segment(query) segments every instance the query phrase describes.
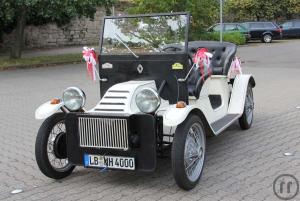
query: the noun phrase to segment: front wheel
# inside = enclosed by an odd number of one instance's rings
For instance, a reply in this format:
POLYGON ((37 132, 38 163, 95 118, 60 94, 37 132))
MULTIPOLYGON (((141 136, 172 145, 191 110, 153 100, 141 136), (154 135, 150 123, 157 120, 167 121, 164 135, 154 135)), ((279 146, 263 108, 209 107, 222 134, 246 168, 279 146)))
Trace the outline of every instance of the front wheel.
POLYGON ((48 177, 55 179, 61 179, 66 177, 70 175, 75 167, 68 161, 66 147, 66 137, 65 118, 65 114, 61 113, 56 113, 45 120, 41 126, 38 132, 36 140, 35 149, 35 153, 36 159, 38 166, 42 173, 48 177))
POLYGON ((249 84, 248 84, 246 96, 245 100, 244 109, 242 116, 239 119, 239 124, 241 128, 241 129, 246 130, 250 128, 252 124, 253 120, 254 101, 253 96, 252 86, 249 84))
POLYGON ((201 120, 198 116, 194 115, 190 115, 183 123, 178 126, 175 133, 173 142, 172 147, 172 154, 171 152, 173 174, 176 182, 178 186, 185 190, 189 190, 195 187, 201 177, 204 165, 205 155, 206 140, 205 135, 205 130, 203 124, 201 120))

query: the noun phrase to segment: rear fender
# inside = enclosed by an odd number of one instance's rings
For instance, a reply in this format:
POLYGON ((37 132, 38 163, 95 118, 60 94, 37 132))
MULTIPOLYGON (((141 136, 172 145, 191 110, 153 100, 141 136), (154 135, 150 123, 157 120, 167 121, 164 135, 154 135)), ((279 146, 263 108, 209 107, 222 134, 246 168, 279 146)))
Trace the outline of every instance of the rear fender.
POLYGON ((273 33, 269 31, 267 31, 263 33, 262 36, 266 35, 267 34, 268 34, 272 36, 273 36, 273 33))
POLYGON ((64 104, 65 103, 61 102, 57 104, 51 104, 51 101, 49 101, 45 103, 38 107, 35 112, 35 118, 38 119, 45 119, 60 110, 60 108, 64 106, 64 104))
POLYGON ((245 100, 247 91, 248 84, 249 84, 253 87, 251 88, 255 87, 255 81, 252 75, 242 74, 240 74, 235 77, 231 95, 230 100, 228 111, 228 114, 242 114, 244 109, 245 100))

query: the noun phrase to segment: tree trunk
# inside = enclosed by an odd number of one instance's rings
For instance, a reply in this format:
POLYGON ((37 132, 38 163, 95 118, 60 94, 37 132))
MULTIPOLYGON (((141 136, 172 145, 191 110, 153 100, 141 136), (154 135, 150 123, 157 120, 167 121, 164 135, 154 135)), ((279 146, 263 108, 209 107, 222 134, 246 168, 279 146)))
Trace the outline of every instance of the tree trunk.
POLYGON ((20 58, 21 56, 22 49, 24 38, 24 31, 26 24, 26 8, 27 7, 23 6, 21 8, 20 14, 17 19, 17 26, 15 32, 15 36, 12 47, 11 48, 11 53, 10 57, 13 58, 20 58))
POLYGON ((256 16, 256 21, 260 21, 260 17, 257 13, 256 16))

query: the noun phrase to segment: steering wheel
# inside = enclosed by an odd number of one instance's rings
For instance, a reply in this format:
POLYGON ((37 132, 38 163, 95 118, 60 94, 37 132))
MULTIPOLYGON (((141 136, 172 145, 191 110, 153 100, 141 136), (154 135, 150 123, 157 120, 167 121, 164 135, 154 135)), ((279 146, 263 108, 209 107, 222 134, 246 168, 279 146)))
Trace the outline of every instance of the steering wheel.
MULTIPOLYGON (((182 46, 178 45, 171 45, 161 48, 161 51, 172 52, 178 52, 176 51, 180 52, 179 51, 183 52, 184 50, 182 46)), ((190 67, 192 67, 193 63, 193 59, 194 53, 188 53, 188 62, 190 67)))
MULTIPOLYGON (((179 51, 183 52, 184 49, 182 48, 185 48, 179 45, 170 45, 162 48, 161 47, 161 51, 171 52, 175 52, 179 51)), ((195 53, 189 52, 188 55, 188 62, 190 67, 192 67, 193 63, 193 58, 195 53)))
POLYGON ((164 47, 161 49, 162 51, 171 52, 183 51, 183 48, 179 46, 175 46, 169 45, 171 46, 164 47))

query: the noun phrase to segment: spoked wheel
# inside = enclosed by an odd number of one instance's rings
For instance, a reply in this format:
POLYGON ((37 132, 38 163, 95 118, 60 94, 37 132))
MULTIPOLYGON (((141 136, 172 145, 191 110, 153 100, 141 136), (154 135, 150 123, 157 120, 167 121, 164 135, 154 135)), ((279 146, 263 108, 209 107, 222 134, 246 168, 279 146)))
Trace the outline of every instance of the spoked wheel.
POLYGON ((191 115, 181 124, 177 127, 174 138, 172 148, 172 164, 173 174, 175 179, 178 186, 186 190, 189 190, 195 187, 201 177, 204 165, 205 155, 205 149, 206 143, 205 132, 202 121, 199 117, 195 115, 191 115))
POLYGON ((57 113, 46 119, 41 126, 38 132, 36 140, 35 150, 36 160, 40 170, 45 175, 51 178, 56 179, 61 179, 71 174, 75 166, 68 161, 66 147, 66 140, 65 115, 62 113, 57 113))
POLYGON ((244 110, 242 115, 239 119, 239 123, 241 128, 244 130, 249 129, 251 127, 253 120, 254 101, 253 96, 252 85, 248 85, 246 97, 245 102, 244 110))

